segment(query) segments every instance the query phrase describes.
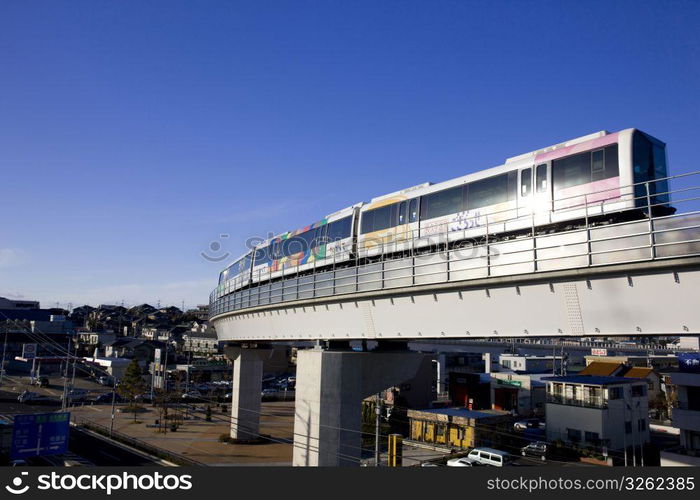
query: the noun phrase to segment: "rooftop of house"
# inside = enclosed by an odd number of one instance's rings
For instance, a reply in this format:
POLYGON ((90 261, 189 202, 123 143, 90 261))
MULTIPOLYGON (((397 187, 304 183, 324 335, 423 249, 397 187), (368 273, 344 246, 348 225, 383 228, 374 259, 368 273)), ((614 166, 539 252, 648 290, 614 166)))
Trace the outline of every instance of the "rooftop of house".
POLYGON ((621 363, 594 361, 579 372, 579 375, 600 376, 613 376, 618 374, 624 370, 625 366, 621 363))
POLYGON ((456 407, 452 408, 436 408, 417 410, 413 410, 413 412, 417 412, 444 415, 456 417, 476 419, 489 418, 499 416, 510 415, 509 412, 497 410, 471 410, 461 407, 456 407))
POLYGON ((613 376, 578 375, 570 375, 572 376, 542 377, 542 381, 589 385, 594 385, 603 386, 625 384, 638 383, 638 380, 629 378, 613 376))
POLYGON ((652 367, 630 367, 624 372, 623 376, 627 378, 645 378, 655 371, 652 367))

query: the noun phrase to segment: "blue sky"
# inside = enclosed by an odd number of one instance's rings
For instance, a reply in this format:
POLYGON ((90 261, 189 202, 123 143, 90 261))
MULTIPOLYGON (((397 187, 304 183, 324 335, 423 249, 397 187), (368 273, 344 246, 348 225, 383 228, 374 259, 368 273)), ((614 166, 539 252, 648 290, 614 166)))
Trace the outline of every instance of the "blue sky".
POLYGON ((669 160, 673 174, 694 170, 700 126, 700 2, 438 1, 53 1, 5 0, 0 3, 0 296, 38 298, 45 305, 160 302, 187 306, 206 302, 222 264, 212 264, 199 255, 208 250, 213 255, 243 252, 245 237, 294 229, 360 200, 427 181, 441 181, 501 163, 505 158, 602 129, 638 127, 669 143, 669 160), (218 254, 209 250, 210 242, 224 238, 218 254))

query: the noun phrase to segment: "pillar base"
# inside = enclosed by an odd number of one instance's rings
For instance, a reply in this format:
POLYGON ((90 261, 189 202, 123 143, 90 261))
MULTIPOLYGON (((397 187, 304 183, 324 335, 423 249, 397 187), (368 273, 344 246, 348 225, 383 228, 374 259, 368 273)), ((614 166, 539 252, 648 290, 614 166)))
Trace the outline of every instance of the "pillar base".
POLYGON ((227 346, 225 350, 226 356, 233 361, 233 367, 230 438, 240 440, 254 440, 259 438, 263 366, 263 362, 271 353, 271 349, 256 349, 227 346))
POLYGON ((361 457, 361 403, 364 398, 395 385, 411 380, 424 364, 426 355, 412 352, 374 352, 328 351, 314 349, 297 352, 297 374, 293 461, 293 466, 359 466, 361 457))

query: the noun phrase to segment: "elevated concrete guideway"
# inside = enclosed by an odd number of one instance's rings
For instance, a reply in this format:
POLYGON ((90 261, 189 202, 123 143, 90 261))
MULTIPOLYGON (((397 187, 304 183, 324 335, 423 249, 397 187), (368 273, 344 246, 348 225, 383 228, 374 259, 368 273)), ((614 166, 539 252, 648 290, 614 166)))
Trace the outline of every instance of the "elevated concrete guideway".
POLYGON ((697 292, 700 288, 700 256, 614 265, 602 267, 488 278, 458 283, 444 283, 359 293, 337 297, 324 297, 271 306, 262 306, 219 316, 213 319, 221 339, 232 340, 384 339, 510 337, 543 336, 650 335, 700 334, 700 312, 697 305, 697 292))
POLYGON ((526 336, 665 335, 700 333, 700 315, 694 298, 700 284, 700 211, 683 214, 593 226, 552 234, 539 234, 533 225, 531 233, 503 241, 488 241, 457 248, 438 242, 431 253, 389 255, 351 267, 319 270, 315 273, 257 285, 212 298, 211 317, 221 341, 335 340, 362 339, 458 338, 526 336))

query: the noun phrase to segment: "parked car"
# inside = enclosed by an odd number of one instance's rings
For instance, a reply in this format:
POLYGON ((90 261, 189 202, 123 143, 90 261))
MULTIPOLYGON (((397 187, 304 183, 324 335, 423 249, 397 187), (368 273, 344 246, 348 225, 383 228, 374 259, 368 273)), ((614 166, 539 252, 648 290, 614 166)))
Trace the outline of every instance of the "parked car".
POLYGON ((74 389, 69 391, 67 395, 68 400, 70 403, 74 403, 85 402, 87 399, 88 392, 83 389, 74 389))
POLYGON ((33 392, 25 390, 26 391, 24 391, 18 395, 17 400, 19 403, 23 403, 27 402, 33 398, 38 396, 37 392, 33 392))
POLYGON ((531 456, 540 457, 542 461, 546 460, 548 449, 548 443, 541 441, 537 441, 529 444, 521 448, 521 452, 522 456, 531 456))
POLYGON ((467 457, 470 461, 482 463, 482 465, 497 466, 503 466, 512 460, 509 453, 497 449, 482 447, 484 448, 476 448, 470 451, 467 457))
POLYGON ((192 390, 190 391, 182 394, 182 399, 197 399, 202 398, 202 393, 197 390, 192 390))
POLYGON ((529 419, 525 419, 515 422, 513 426, 515 430, 522 431, 529 429, 533 429, 544 428, 544 423, 540 419, 534 418, 529 419))
POLYGON ((97 380, 98 384, 103 385, 113 385, 113 378, 110 376, 101 376, 97 378, 97 380))
POLYGON ((466 457, 458 457, 460 458, 455 458, 447 461, 447 466, 452 467, 472 467, 480 464, 471 460, 466 457))
POLYGON ((45 403, 58 402, 55 399, 45 395, 41 395, 35 392, 25 390, 17 397, 18 403, 29 404, 38 404, 45 403))
MULTIPOLYGON (((112 391, 107 393, 103 393, 94 398, 92 401, 95 404, 111 404, 113 400, 113 395, 112 391)), ((118 393, 114 393, 114 403, 121 403, 122 399, 118 393)))
POLYGON ((278 391, 275 389, 271 388, 267 388, 262 390, 261 394, 263 397, 266 396, 272 396, 276 394, 277 394, 278 391))
POLYGON ((49 385, 49 381, 48 377, 44 376, 40 376, 38 377, 34 377, 31 382, 31 384, 36 386, 43 387, 48 387, 49 385))
POLYGON ((152 397, 150 393, 142 393, 144 394, 139 394, 135 396, 135 401, 141 402, 144 403, 151 403, 152 401, 152 397))

